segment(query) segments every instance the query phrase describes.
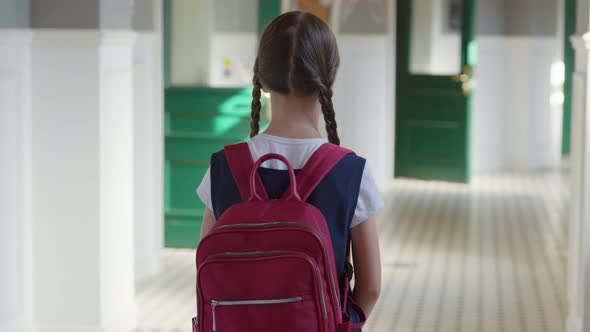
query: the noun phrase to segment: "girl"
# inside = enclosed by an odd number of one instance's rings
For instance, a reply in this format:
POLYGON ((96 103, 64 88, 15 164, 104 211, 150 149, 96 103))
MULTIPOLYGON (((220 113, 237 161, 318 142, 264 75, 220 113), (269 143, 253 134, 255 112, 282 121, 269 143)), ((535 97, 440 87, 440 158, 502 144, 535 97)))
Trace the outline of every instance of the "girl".
MULTIPOLYGON (((322 20, 311 14, 300 12, 289 12, 278 17, 270 23, 262 34, 254 67, 251 122, 251 139, 248 144, 254 161, 268 153, 277 153, 286 157, 295 169, 302 168, 311 155, 324 143, 340 144, 332 101, 332 88, 339 64, 339 55, 334 34, 322 20), (259 135, 259 124, 261 109, 260 97, 263 90, 271 94, 272 120, 267 130, 259 135), (323 139, 319 129, 320 117, 323 113, 329 140, 323 139)), ((346 251, 347 239, 352 238, 352 254, 354 266, 354 283, 353 298, 368 317, 377 301, 380 291, 380 255, 374 213, 384 205, 364 159, 351 154, 342 160, 327 176, 308 199, 308 203, 315 205, 325 216, 331 233, 339 278, 346 278, 346 251)), ((205 236, 228 207, 241 201, 240 195, 235 186, 224 155, 223 151, 213 155, 210 167, 197 191, 200 198, 207 206, 202 225, 201 238, 205 236)), ((284 165, 273 159, 260 169, 260 174, 270 198, 279 198, 290 183, 284 165)), ((354 322, 358 321, 358 316, 350 307, 348 311, 354 322)))

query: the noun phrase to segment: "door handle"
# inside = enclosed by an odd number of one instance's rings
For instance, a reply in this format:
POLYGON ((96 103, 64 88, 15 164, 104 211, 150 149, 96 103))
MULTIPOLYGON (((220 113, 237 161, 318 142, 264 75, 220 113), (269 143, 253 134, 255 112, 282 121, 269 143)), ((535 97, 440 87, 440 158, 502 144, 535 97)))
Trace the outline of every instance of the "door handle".
POLYGON ((471 92, 470 81, 472 77, 473 72, 473 68, 469 65, 465 65, 462 70, 459 74, 452 77, 453 81, 460 83, 461 83, 462 92, 465 97, 467 97, 470 93, 471 92))

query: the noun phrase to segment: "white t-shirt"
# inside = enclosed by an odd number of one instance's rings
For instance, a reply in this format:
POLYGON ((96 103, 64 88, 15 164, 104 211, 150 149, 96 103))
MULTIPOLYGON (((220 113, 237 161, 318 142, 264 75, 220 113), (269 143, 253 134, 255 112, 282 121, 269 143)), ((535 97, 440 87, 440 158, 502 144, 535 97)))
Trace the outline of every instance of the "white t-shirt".
MULTIPOLYGON (((256 160, 262 156, 269 153, 277 153, 282 155, 287 158, 294 169, 301 169, 314 152, 322 145, 328 142, 325 138, 299 139, 286 138, 264 134, 259 134, 251 139, 248 143, 253 159, 256 160)), ((370 172, 369 165, 365 164, 360 186, 359 196, 353 219, 351 223, 351 228, 358 225, 376 213, 384 204, 377 186, 370 172)), ((198 196, 209 209, 213 210, 211 196, 211 188, 210 169, 208 169, 202 181, 197 190, 198 196)), ((262 165, 267 168, 285 170, 286 166, 278 160, 269 160, 262 165)))

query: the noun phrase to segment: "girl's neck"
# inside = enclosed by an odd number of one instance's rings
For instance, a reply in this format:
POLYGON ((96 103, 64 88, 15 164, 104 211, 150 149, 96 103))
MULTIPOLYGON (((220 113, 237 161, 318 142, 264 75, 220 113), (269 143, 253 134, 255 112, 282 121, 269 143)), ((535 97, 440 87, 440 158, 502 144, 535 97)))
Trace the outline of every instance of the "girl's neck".
POLYGON ((272 119, 268 128, 265 132, 266 134, 288 138, 322 138, 319 128, 319 121, 321 113, 321 106, 316 95, 304 97, 299 97, 271 92, 272 119))

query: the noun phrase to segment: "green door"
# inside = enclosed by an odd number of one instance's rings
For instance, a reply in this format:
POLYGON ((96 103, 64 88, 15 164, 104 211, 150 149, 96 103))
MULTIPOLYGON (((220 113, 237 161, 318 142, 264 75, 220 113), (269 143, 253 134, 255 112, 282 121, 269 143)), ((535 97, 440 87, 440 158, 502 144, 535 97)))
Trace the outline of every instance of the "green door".
POLYGON ((395 176, 469 183, 470 173, 470 117, 472 100, 471 81, 472 72, 476 59, 474 0, 423 1, 419 0, 397 1, 396 135, 395 176))
POLYGON ((167 247, 193 248, 197 246, 205 206, 196 195, 196 189, 209 165, 211 154, 220 150, 226 145, 246 140, 249 134, 250 120, 251 88, 169 87, 165 92, 165 243, 167 247))

